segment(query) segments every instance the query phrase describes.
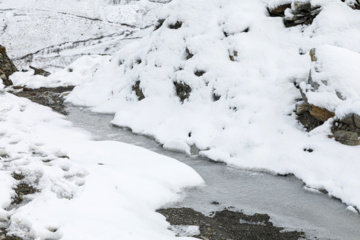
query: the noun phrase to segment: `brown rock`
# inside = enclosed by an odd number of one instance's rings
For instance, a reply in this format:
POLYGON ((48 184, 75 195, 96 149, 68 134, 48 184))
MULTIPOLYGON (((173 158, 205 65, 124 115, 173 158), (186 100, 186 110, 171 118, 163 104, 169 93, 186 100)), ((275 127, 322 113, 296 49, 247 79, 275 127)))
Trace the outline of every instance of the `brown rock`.
POLYGON ((275 17, 285 17, 284 12, 287 8, 291 8, 291 4, 289 2, 288 4, 284 4, 271 9, 269 8, 268 7, 268 11, 270 15, 270 16, 275 17))
POLYGON ((312 116, 318 120, 321 121, 325 122, 326 121, 330 118, 334 117, 335 115, 334 113, 327 110, 328 109, 318 107, 310 104, 311 110, 309 111, 312 116))
POLYGON ((311 49, 309 53, 311 58, 312 63, 313 62, 316 62, 317 61, 316 54, 316 49, 314 48, 312 49, 311 49))

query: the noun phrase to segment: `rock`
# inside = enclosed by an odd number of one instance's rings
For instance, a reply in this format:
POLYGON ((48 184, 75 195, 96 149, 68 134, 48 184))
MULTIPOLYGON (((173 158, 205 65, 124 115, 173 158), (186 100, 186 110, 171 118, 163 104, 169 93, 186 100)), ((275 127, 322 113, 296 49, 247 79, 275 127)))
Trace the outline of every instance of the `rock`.
POLYGON ((317 61, 316 54, 316 49, 314 48, 312 48, 309 53, 311 58, 311 62, 316 62, 317 61))
POLYGON ((235 49, 229 56, 229 57, 231 61, 235 61, 235 60, 238 55, 238 53, 235 49))
POLYGON ((2 79, 5 86, 9 86, 13 84, 9 78, 10 75, 17 71, 18 71, 16 67, 13 63, 9 58, 6 52, 6 48, 0 45, 0 78, 2 79))
POLYGON ((269 8, 268 7, 268 11, 271 17, 284 17, 285 15, 284 13, 286 9, 291 8, 291 4, 289 2, 288 4, 284 4, 271 9, 269 8))
POLYGON ((194 74, 199 77, 201 77, 204 73, 205 75, 205 71, 201 70, 197 70, 194 74))
POLYGON ((328 109, 318 107, 310 104, 311 109, 309 111, 311 115, 312 116, 318 120, 324 122, 328 120, 330 118, 334 117, 335 115, 334 113, 327 110, 328 109))
POLYGON ((164 23, 165 19, 159 19, 156 25, 155 26, 154 31, 155 31, 162 27, 163 23, 164 23))
POLYGON ((5 86, 9 86, 13 85, 12 81, 9 79, 8 78, 4 72, 0 69, 0 78, 1 78, 3 83, 5 86))
POLYGON ((339 121, 341 122, 351 126, 354 126, 355 125, 354 120, 354 115, 352 114, 350 114, 348 115, 339 121))
POLYGON ((182 24, 182 22, 178 21, 174 24, 169 24, 168 28, 169 27, 171 29, 177 29, 181 28, 182 24))
POLYGON ((192 90, 190 86, 183 82, 174 82, 174 85, 176 89, 176 93, 179 98, 180 98, 181 102, 183 102, 190 97, 190 94, 192 90))
POLYGON ((334 133, 333 136, 335 139, 335 140, 340 142, 343 144, 351 146, 355 146, 360 145, 359 134, 358 134, 355 132, 345 131, 339 130, 334 133))
MULTIPOLYGON (((30 68, 34 70, 34 75, 41 75, 46 77, 50 75, 51 75, 51 73, 39 68, 34 68, 36 67, 29 66, 30 68)), ((70 70, 70 69, 69 68, 69 72, 71 72, 72 72, 72 68, 71 71, 70 70)))
POLYGON ((145 97, 141 88, 140 87, 140 81, 138 81, 140 80, 136 81, 135 85, 132 86, 132 89, 135 93, 138 98, 139 101, 143 100, 145 97))
POLYGON ((187 47, 185 51, 186 53, 186 58, 187 60, 191 59, 194 55, 194 53, 193 55, 187 47))
POLYGON ((354 123, 356 127, 360 129, 360 115, 355 114, 353 115, 354 119, 354 123))
POLYGON ((286 27, 291 27, 299 25, 308 25, 312 24, 314 18, 319 14, 321 10, 321 6, 312 6, 310 2, 294 2, 293 6, 291 10, 291 16, 285 16, 284 19, 284 23, 286 27))

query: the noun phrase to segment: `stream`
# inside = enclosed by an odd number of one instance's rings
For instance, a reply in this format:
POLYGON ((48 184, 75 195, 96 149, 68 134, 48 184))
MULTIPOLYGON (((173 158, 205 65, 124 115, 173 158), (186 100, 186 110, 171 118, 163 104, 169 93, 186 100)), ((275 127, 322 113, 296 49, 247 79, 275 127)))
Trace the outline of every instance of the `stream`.
POLYGON ((182 194, 181 201, 169 204, 165 207, 189 207, 210 216, 211 212, 221 210, 227 207, 231 207, 235 210, 240 210, 247 214, 261 213, 268 214, 275 225, 283 227, 287 230, 293 230, 304 231, 310 239, 355 240, 360 240, 360 215, 348 210, 345 204, 322 193, 307 190, 302 182, 293 176, 282 177, 260 172, 239 169, 198 157, 194 157, 181 153, 165 150, 149 137, 137 135, 127 129, 112 126, 110 122, 114 115, 93 113, 84 108, 69 106, 67 119, 76 127, 86 130, 94 135, 94 140, 109 140, 118 141, 142 147, 152 151, 178 160, 188 165, 198 172, 206 182, 206 187, 186 189, 182 194), (215 202, 220 204, 212 204, 215 202))

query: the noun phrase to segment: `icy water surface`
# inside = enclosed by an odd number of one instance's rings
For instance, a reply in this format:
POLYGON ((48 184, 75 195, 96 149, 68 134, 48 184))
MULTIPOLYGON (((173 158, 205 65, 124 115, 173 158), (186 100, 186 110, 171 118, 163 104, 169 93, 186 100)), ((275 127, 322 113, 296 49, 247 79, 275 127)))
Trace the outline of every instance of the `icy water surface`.
POLYGON ((262 213, 270 215, 274 224, 292 230, 304 230, 313 239, 350 240, 360 240, 360 215, 347 210, 345 205, 335 199, 330 198, 324 194, 310 191, 305 189, 301 181, 292 176, 284 177, 275 176, 270 174, 242 170, 196 157, 191 157, 184 154, 165 150, 158 144, 147 137, 136 135, 125 129, 114 127, 110 125, 113 115, 94 114, 76 107, 69 107, 68 119, 73 122, 75 126, 91 132, 97 140, 111 140, 124 142, 146 148, 150 150, 176 159, 192 167, 202 176, 206 183, 205 187, 186 190, 181 202, 171 204, 169 207, 191 207, 206 214, 231 206, 246 213, 262 213), (216 201, 220 204, 212 204, 216 201))

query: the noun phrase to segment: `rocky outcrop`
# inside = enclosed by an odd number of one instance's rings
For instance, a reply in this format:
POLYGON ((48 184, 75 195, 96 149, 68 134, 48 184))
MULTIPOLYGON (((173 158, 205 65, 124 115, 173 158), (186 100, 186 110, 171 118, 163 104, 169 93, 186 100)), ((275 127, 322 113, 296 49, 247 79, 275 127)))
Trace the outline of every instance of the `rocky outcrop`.
POLYGON ((321 6, 312 6, 310 2, 300 2, 296 1, 292 4, 289 3, 281 5, 274 8, 268 8, 269 15, 273 17, 283 17, 283 21, 285 26, 287 27, 291 27, 299 25, 311 25, 315 17, 319 14, 321 10, 321 6))
MULTIPOLYGON (((309 102, 307 95, 310 92, 317 94, 319 94, 319 89, 322 89, 328 85, 326 78, 320 82, 322 83, 315 82, 311 74, 317 74, 317 70, 315 66, 310 72, 306 84, 306 85, 310 87, 304 88, 299 88, 302 96, 302 100, 296 107, 296 114, 298 115, 298 119, 304 126, 309 131, 321 125, 326 121, 332 118, 334 119, 333 124, 331 128, 332 135, 328 137, 330 137, 341 143, 346 145, 353 146, 360 145, 360 115, 353 113, 348 114, 344 117, 339 117, 335 115, 335 113, 325 108, 317 106, 309 102)), ((317 64, 318 58, 316 54, 316 49, 311 49, 310 53, 311 61, 317 64)), ((334 95, 335 94, 338 99, 343 101, 345 98, 335 91, 334 95)))
POLYGON ((13 84, 9 78, 10 75, 17 71, 18 71, 16 67, 13 63, 9 58, 6 52, 6 48, 0 45, 0 78, 1 78, 3 83, 5 86, 9 86, 13 84))

